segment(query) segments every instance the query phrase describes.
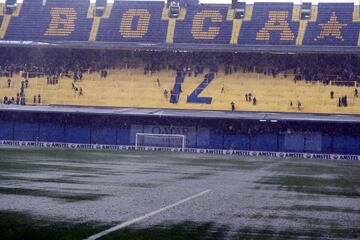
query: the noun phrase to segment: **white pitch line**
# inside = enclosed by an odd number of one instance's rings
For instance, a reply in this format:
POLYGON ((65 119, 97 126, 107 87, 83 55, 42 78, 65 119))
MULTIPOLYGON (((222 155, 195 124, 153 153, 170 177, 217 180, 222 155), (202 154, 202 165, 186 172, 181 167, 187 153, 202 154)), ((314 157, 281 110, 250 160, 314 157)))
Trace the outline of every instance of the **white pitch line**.
POLYGON ((97 234, 91 236, 85 239, 86 240, 95 240, 115 231, 122 229, 145 219, 153 216, 162 212, 170 209, 189 201, 209 193, 212 190, 208 190, 204 191, 197 194, 184 199, 160 209, 154 211, 142 216, 115 226, 107 230, 105 230, 97 234))

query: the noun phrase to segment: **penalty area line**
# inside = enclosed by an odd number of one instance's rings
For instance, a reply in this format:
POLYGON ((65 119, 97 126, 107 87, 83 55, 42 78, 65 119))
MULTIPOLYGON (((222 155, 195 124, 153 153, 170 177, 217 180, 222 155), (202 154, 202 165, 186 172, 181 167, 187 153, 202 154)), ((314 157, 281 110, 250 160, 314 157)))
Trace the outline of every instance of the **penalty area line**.
POLYGON ((95 240, 100 238, 113 232, 127 227, 133 224, 141 221, 151 217, 165 211, 175 207, 189 201, 202 196, 211 192, 211 190, 209 189, 204 191, 184 199, 167 206, 149 213, 140 217, 134 219, 115 226, 111 228, 91 236, 85 239, 86 240, 95 240))

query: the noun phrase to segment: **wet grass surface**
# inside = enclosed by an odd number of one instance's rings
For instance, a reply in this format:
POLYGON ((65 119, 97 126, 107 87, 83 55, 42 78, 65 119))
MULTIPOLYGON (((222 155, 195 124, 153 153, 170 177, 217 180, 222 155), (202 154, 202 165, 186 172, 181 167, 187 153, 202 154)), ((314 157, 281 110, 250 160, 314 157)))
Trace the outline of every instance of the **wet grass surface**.
MULTIPOLYGON (((0 149, 0 208, 2 199, 15 199, 25 197, 33 202, 42 201, 48 207, 68 207, 66 211, 71 211, 72 207, 80 208, 88 204, 95 207, 97 203, 106 203, 100 211, 120 211, 118 217, 132 210, 123 203, 134 201, 129 207, 141 208, 144 203, 156 204, 124 219, 127 221, 192 195, 210 187, 214 193, 199 200, 199 204, 182 206, 177 213, 185 219, 174 221, 170 212, 164 214, 170 220, 154 224, 135 224, 128 228, 110 234, 100 239, 139 240, 152 240, 255 239, 325 239, 329 238, 348 239, 360 239, 360 197, 360 164, 348 162, 297 160, 279 160, 281 159, 151 152, 117 152, 29 149, 0 149), (211 211, 215 213, 211 217, 212 221, 198 219, 196 215, 211 211), (179 188, 182 192, 184 188, 190 190, 176 197, 172 196, 179 188), (164 194, 158 206, 152 198, 164 194), (210 205, 216 194, 220 195, 215 204, 210 205)), ((63 216, 56 218, 56 212, 49 218, 33 209, 15 211, 1 208, 0 213, 0 240, 43 240, 82 239, 118 224, 119 220, 115 217, 114 222, 103 222, 83 220, 80 215, 70 219, 63 216)))
POLYGON ((85 223, 77 224, 65 222, 52 222, 48 220, 44 219, 38 219, 34 218, 27 214, 15 212, 0 212, 0 224, 1 240, 16 240, 20 239, 27 240, 48 240, 52 239, 61 240, 76 240, 83 239, 87 237, 92 234, 94 234, 107 228, 107 226, 100 226, 96 224, 92 223, 85 223))
POLYGON ((356 175, 356 178, 351 177, 351 175, 348 177, 335 175, 331 178, 316 177, 310 176, 279 175, 279 176, 264 177, 259 181, 256 182, 265 185, 276 185, 278 190, 282 190, 313 194, 328 195, 349 197, 353 197, 357 198, 360 197, 360 177, 356 175))
MULTIPOLYGON (((180 223, 159 225, 154 226, 144 229, 134 227, 115 232, 101 238, 103 240, 208 240, 231 239, 235 240, 248 239, 300 239, 304 238, 317 239, 325 239, 329 237, 343 239, 358 239, 360 236, 360 229, 345 229, 334 226, 328 229, 316 228, 304 230, 305 229, 289 229, 278 230, 271 227, 266 228, 246 227, 240 228, 235 231, 230 231, 229 227, 225 225, 217 225, 213 223, 197 223, 189 221, 185 221, 180 223)), ((0 212, 0 222, 1 240, 8 240, 22 239, 31 240, 48 240, 52 239, 61 240, 76 240, 83 239, 97 233, 109 228, 109 226, 93 222, 89 223, 70 223, 62 221, 52 221, 35 218, 23 213, 11 212, 0 212)))
POLYGON ((75 193, 69 193, 56 191, 42 190, 33 189, 17 188, 12 188, 0 187, 0 194, 19 195, 26 196, 41 197, 45 197, 57 199, 66 201, 70 202, 77 201, 91 201, 98 200, 101 198, 106 196, 107 195, 99 194, 93 194, 85 193, 87 194, 75 193))

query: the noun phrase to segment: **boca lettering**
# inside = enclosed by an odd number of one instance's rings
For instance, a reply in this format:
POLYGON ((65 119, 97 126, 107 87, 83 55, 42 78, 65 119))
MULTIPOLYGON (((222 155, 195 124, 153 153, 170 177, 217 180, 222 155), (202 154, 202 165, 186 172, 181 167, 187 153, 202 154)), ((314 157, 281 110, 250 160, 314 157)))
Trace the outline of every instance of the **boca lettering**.
POLYGON ((77 19, 77 14, 74 8, 51 8, 50 13, 51 17, 51 21, 49 25, 49 26, 44 34, 46 36, 69 36, 75 29, 75 22, 77 19))
POLYGON ((205 20, 208 19, 213 23, 219 23, 223 22, 223 17, 219 11, 213 10, 204 10, 199 12, 194 16, 192 26, 192 36, 196 39, 208 40, 212 40, 219 35, 220 31, 220 27, 212 26, 205 29, 204 24, 205 26, 205 20))
POLYGON ((123 15, 121 19, 120 28, 119 33, 125 38, 142 38, 148 33, 151 15, 147 9, 128 9, 123 15), (133 25, 136 20, 137 20, 135 29, 134 30, 133 25))
POLYGON ((295 39, 294 34, 291 30, 291 29, 287 20, 288 20, 288 14, 290 14, 286 11, 269 11, 269 15, 268 20, 264 27, 256 34, 256 40, 270 40, 271 36, 270 32, 271 32, 275 31, 280 32, 280 40, 283 41, 292 41, 295 39))

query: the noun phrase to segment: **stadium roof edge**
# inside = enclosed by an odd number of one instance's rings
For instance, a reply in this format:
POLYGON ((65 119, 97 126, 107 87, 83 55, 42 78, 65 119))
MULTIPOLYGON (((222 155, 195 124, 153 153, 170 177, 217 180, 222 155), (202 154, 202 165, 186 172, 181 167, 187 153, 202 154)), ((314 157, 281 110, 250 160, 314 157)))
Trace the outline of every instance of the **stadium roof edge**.
POLYGON ((323 114, 299 113, 286 113, 264 112, 241 112, 205 110, 183 110, 161 109, 122 108, 100 107, 87 107, 65 106, 31 106, 9 105, 0 105, 0 112, 22 112, 45 113, 51 113, 84 114, 126 116, 155 117, 172 117, 198 119, 217 119, 240 120, 250 120, 268 122, 275 121, 290 122, 288 121, 297 122, 311 122, 334 123, 355 123, 360 124, 360 115, 345 115, 323 114))
MULTIPOLYGON (((314 5, 318 5, 320 3, 353 3, 356 5, 360 5, 360 0, 241 0, 247 4, 251 4, 265 2, 272 2, 289 3, 293 3, 297 5, 310 2, 314 5)), ((226 4, 230 5, 231 4, 231 0, 200 0, 200 4, 212 4, 216 5, 221 4, 226 4)), ((164 4, 166 0, 107 0, 108 3, 120 2, 124 1, 137 2, 164 2, 164 4)), ((17 3, 22 3, 25 1, 32 1, 30 0, 16 0, 17 3)), ((97 1, 95 0, 88 0, 92 3, 94 3, 97 1)), ((0 3, 5 3, 6 0, 0 0, 0 3)))
MULTIPOLYGON (((360 0, 241 0, 239 1, 244 2, 247 4, 252 4, 257 3, 268 2, 293 3, 299 5, 303 3, 312 3, 313 5, 317 5, 320 3, 353 3, 356 5, 360 5, 360 0)), ((231 5, 231 0, 199 0, 200 4, 227 4, 231 5)), ((106 0, 109 2, 119 1, 119 2, 123 1, 140 2, 146 2, 144 1, 153 2, 165 2, 165 0, 106 0)), ((97 1, 95 0, 89 0, 92 1, 97 1)))
POLYGON ((133 50, 156 51, 181 51, 196 52, 200 51, 207 52, 233 52, 256 53, 260 53, 265 52, 294 54, 298 53, 302 54, 309 53, 319 54, 323 53, 344 54, 356 54, 360 53, 360 48, 357 46, 320 46, 304 45, 300 46, 282 45, 281 46, 275 45, 245 45, 197 44, 193 44, 185 43, 187 44, 177 43, 172 44, 160 43, 146 43, 124 42, 76 42, 72 41, 62 42, 43 42, 21 41, 8 41, 0 40, 0 47, 21 47, 54 48, 95 49, 100 50, 133 50))

